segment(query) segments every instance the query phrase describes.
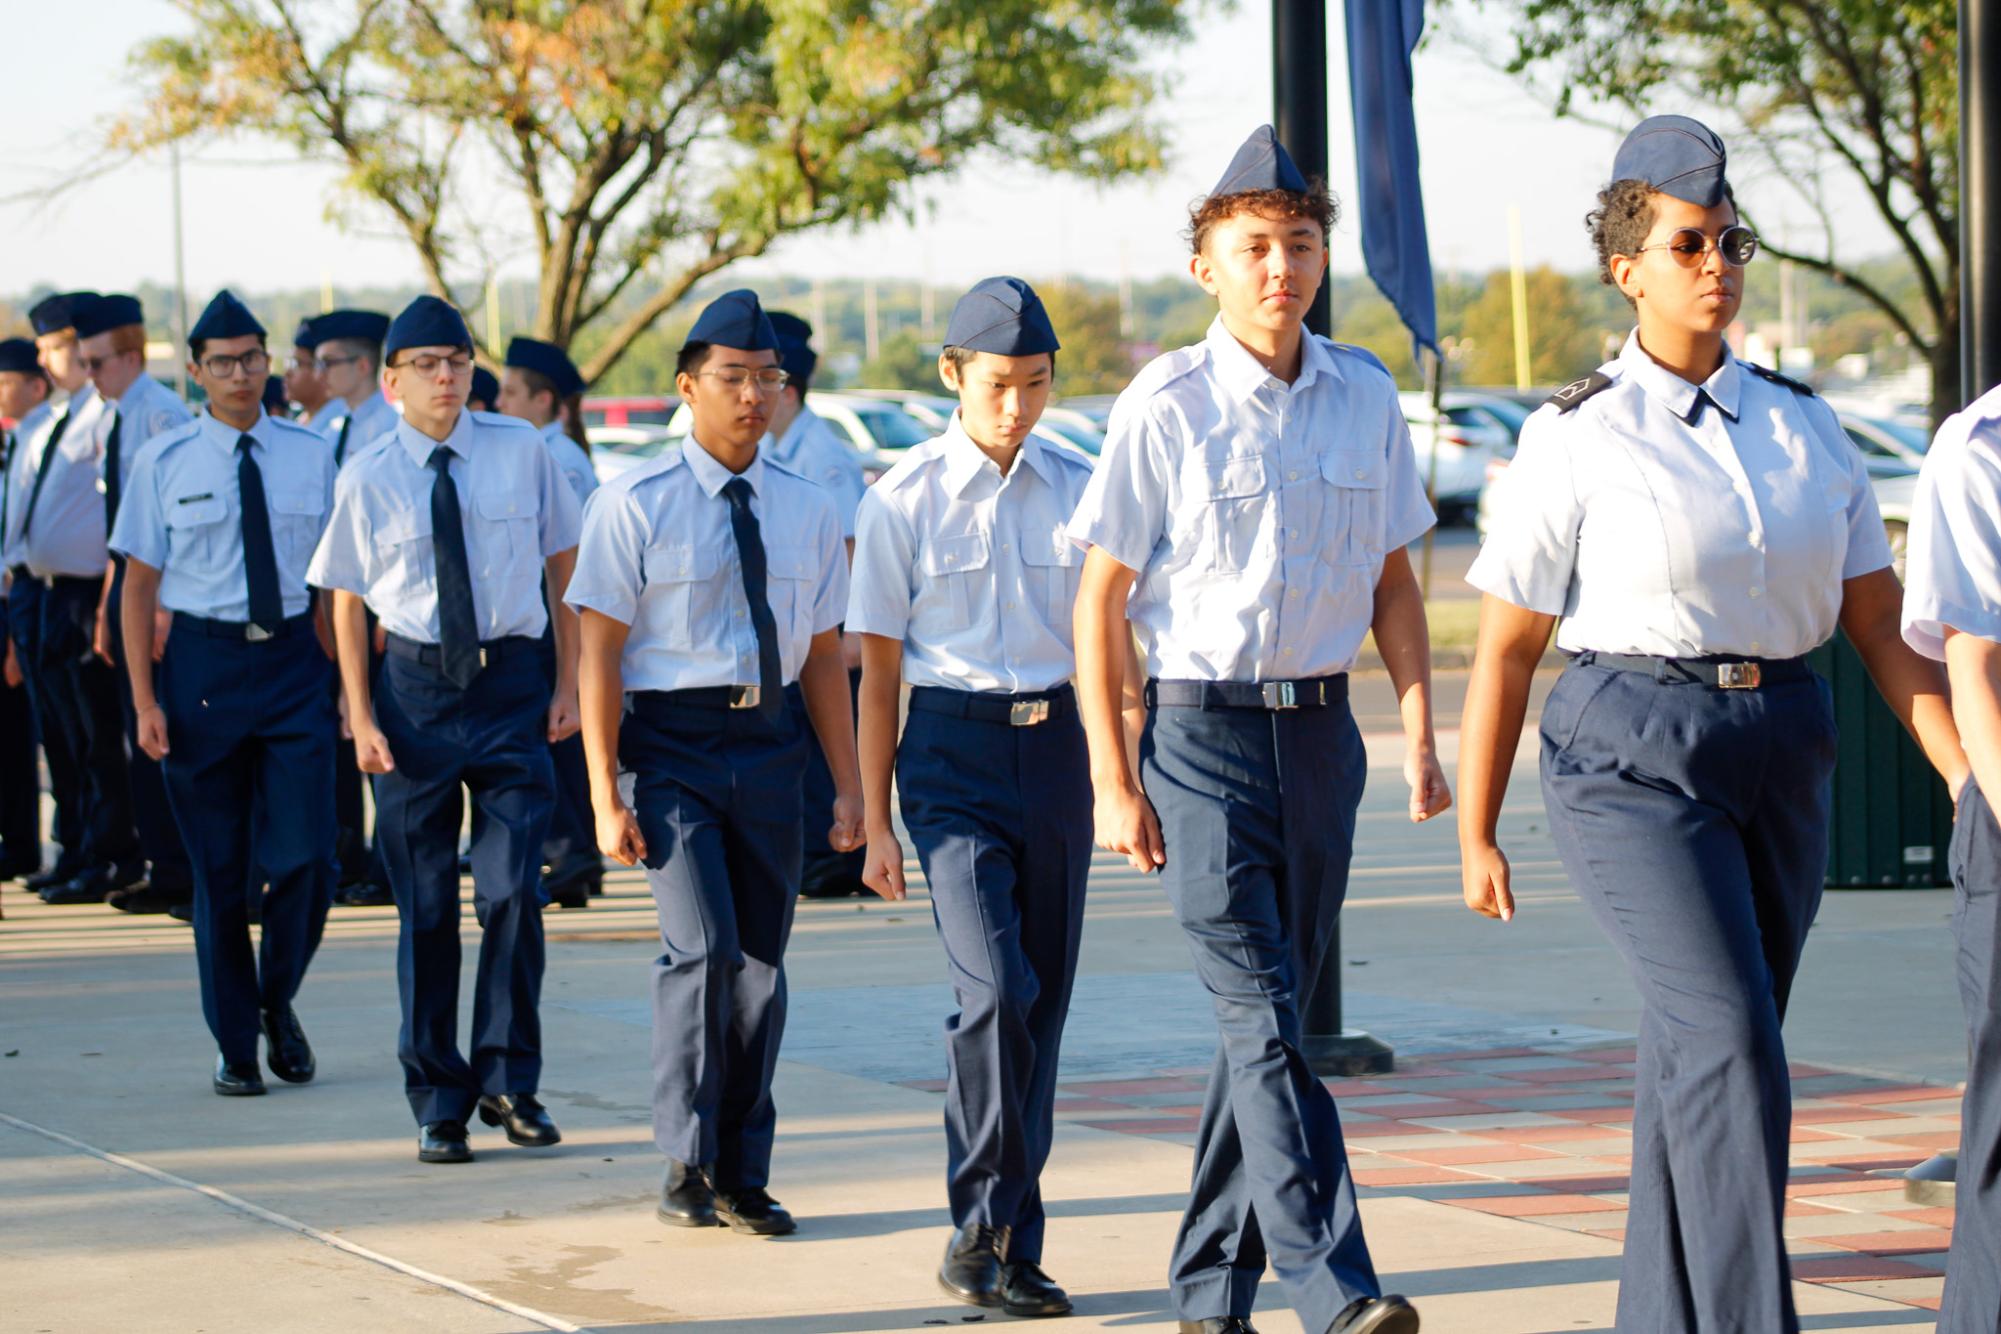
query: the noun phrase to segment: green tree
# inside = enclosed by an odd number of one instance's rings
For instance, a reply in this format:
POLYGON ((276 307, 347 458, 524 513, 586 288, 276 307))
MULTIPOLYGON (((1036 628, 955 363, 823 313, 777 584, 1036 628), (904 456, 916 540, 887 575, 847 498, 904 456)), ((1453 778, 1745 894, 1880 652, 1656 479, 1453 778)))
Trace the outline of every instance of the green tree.
MULTIPOLYGON (((1562 384, 1597 366, 1608 329, 1589 320, 1576 294, 1574 281, 1544 265, 1525 274, 1529 330, 1530 378, 1531 384, 1562 384)), ((1459 347, 1462 359, 1455 376, 1462 383, 1484 385, 1512 385, 1517 380, 1512 285, 1507 270, 1490 274, 1478 298, 1466 309, 1459 347)))
POLYGON ((855 381, 857 387, 877 389, 908 389, 943 395, 947 393, 938 373, 938 349, 936 344, 923 341, 916 330, 905 329, 882 340, 877 357, 861 365, 855 381))
POLYGON ((1056 383, 1061 394, 1078 395, 1118 393, 1131 381, 1134 369, 1131 347, 1121 333, 1121 308, 1117 295, 1070 281, 1062 281, 1037 288, 1062 347, 1057 359, 1056 383))
POLYGON ((1104 178, 1157 167, 1161 143, 1149 117, 1161 84, 1153 49, 1187 36, 1190 0, 543 0, 177 0, 193 31, 140 45, 131 58, 144 103, 110 130, 112 153, 137 153, 175 141, 235 136, 266 137, 345 168, 340 199, 406 235, 432 290, 469 307, 500 256, 525 244, 540 264, 533 334, 567 346, 587 326, 605 326, 582 370, 595 380, 698 281, 800 230, 868 221, 909 206, 909 182, 958 168, 978 150, 998 151, 1057 170, 1104 178), (467 217, 480 179, 502 183, 519 207, 509 224, 483 226, 467 217))
POLYGON ((1928 358, 1933 372, 1933 416, 1941 417, 1959 406, 1959 217, 1956 0, 1481 0, 1458 1, 1502 14, 1514 44, 1511 71, 1554 80, 1557 111, 1565 115, 1579 102, 1601 102, 1630 113, 1695 104, 1709 109, 1738 161, 1763 159, 1820 214, 1825 238, 1817 247, 1767 235, 1765 250, 1822 272, 1868 299, 1928 358), (1822 183, 1829 168, 1861 182, 1918 281, 1915 297, 1901 301, 1867 272, 1836 252, 1836 228, 1825 207, 1822 183))

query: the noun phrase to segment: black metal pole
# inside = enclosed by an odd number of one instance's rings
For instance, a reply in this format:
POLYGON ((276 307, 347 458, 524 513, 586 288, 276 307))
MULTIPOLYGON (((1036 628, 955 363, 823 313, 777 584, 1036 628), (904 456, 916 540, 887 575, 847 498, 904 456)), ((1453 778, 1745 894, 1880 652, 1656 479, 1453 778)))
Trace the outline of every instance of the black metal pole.
MULTIPOLYGON (((1274 91, 1274 125, 1279 139, 1305 176, 1324 180, 1328 174, 1328 129, 1327 0, 1273 0, 1272 13, 1274 91)), ((1305 1055, 1313 1069, 1324 1076, 1386 1073, 1394 1067, 1393 1049, 1367 1034, 1345 1028, 1343 1019, 1340 932, 1337 918, 1315 976, 1309 980, 1302 1020, 1305 1055)), ((1306 327, 1315 334, 1330 335, 1330 297, 1324 282, 1305 316, 1306 327)))

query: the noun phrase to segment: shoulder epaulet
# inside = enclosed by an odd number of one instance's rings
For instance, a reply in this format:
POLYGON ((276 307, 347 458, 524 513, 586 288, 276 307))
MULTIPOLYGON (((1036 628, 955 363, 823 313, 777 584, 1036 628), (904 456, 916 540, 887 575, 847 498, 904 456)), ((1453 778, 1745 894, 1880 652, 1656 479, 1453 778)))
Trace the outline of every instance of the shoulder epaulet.
POLYGON ((773 471, 802 482, 812 485, 812 480, 799 470, 788 463, 784 463, 767 455, 764 459, 765 466, 773 471))
POLYGON ((154 436, 147 442, 150 448, 164 448, 195 437, 202 430, 199 418, 191 418, 176 424, 154 436))
POLYGON ((1816 396, 1816 392, 1811 386, 1787 376, 1775 370, 1751 362, 1741 362, 1744 368, 1763 379, 1790 389, 1803 396, 1810 397, 1816 396))
POLYGON ((1589 398, 1614 384, 1614 378, 1599 371, 1594 371, 1588 376, 1565 385, 1550 396, 1545 405, 1555 405, 1560 413, 1567 413, 1589 398))
POLYGON ((267 417, 276 430, 282 433, 298 433, 330 446, 331 442, 318 432, 289 418, 273 416, 267 417))
POLYGON ((1375 353, 1362 346, 1343 343, 1321 336, 1320 341, 1330 354, 1347 357, 1361 362, 1366 366, 1382 373, 1385 377, 1394 378, 1387 366, 1375 353))

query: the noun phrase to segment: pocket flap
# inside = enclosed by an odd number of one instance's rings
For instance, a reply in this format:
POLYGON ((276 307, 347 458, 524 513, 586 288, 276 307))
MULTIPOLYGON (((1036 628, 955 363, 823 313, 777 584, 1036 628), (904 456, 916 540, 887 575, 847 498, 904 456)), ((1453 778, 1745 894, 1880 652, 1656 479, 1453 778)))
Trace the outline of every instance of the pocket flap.
POLYGON ((824 570, 824 561, 812 547, 794 545, 767 545, 767 570, 771 578, 805 581, 816 579, 824 570))
POLYGON ((1369 450, 1329 450, 1320 455, 1321 472, 1323 479, 1332 485, 1353 489, 1383 489, 1386 485, 1386 459, 1380 452, 1369 450))
POLYGON ((989 538, 983 533, 970 533, 957 536, 935 538, 924 546, 919 554, 919 566, 923 573, 933 576, 953 575, 986 568, 989 562, 989 538))
POLYGON ((1247 497, 1263 494, 1268 488, 1266 460, 1262 455, 1218 460, 1202 460, 1191 467, 1188 475, 1190 491, 1200 499, 1223 499, 1247 497))
POLYGON ((480 518, 490 521, 499 521, 534 518, 538 512, 535 497, 529 492, 488 492, 475 495, 475 509, 480 518))
POLYGON ((377 538, 384 543, 399 544, 421 539, 428 540, 432 534, 432 524, 428 508, 413 507, 408 509, 383 516, 374 525, 377 538))
POLYGON ((712 579, 718 568, 720 557, 715 548, 686 544, 666 544, 647 548, 644 552, 642 566, 645 579, 649 582, 674 583, 712 579))
POLYGON ((220 521, 227 515, 227 502, 220 495, 195 495, 171 501, 165 506, 165 522, 169 528, 186 529, 220 521))
POLYGON ((273 491, 268 498, 269 507, 273 512, 299 516, 320 516, 326 512, 328 505, 324 492, 313 490, 273 491))
POLYGON ((1024 564, 1039 567, 1072 567, 1082 564, 1085 551, 1070 539, 1065 529, 1060 527, 1047 534, 1022 534, 1022 559, 1024 564))

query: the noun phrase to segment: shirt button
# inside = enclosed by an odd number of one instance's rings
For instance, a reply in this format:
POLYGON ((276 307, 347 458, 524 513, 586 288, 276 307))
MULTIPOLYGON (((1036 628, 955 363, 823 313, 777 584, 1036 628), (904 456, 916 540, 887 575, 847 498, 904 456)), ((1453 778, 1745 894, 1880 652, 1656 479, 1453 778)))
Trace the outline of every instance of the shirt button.
POLYGON ((1353 477, 1358 480, 1362 480, 1366 478, 1367 474, 1367 470, 1363 468, 1357 468, 1353 470, 1353 477))
POLYGON ((1297 540, 1299 533, 1298 527, 1292 527, 1287 530, 1287 537, 1292 540, 1297 540))
POLYGON ((1286 656, 1289 657, 1293 655, 1293 649, 1289 647, 1282 650, 1282 656, 1286 656))
POLYGON ((1016 604, 1011 600, 1004 602, 1004 608, 1010 611, 1014 609, 1016 604))
POLYGON ((1000 548, 1002 553, 1008 553, 1011 549, 1010 544, 1002 544, 1000 548))
POLYGON ((1296 470, 1288 471, 1288 480, 1297 480, 1299 475, 1296 470))
POLYGON ((1749 588, 1748 592, 1750 597, 1755 598, 1761 596, 1762 591, 1761 587, 1753 585, 1749 588))

